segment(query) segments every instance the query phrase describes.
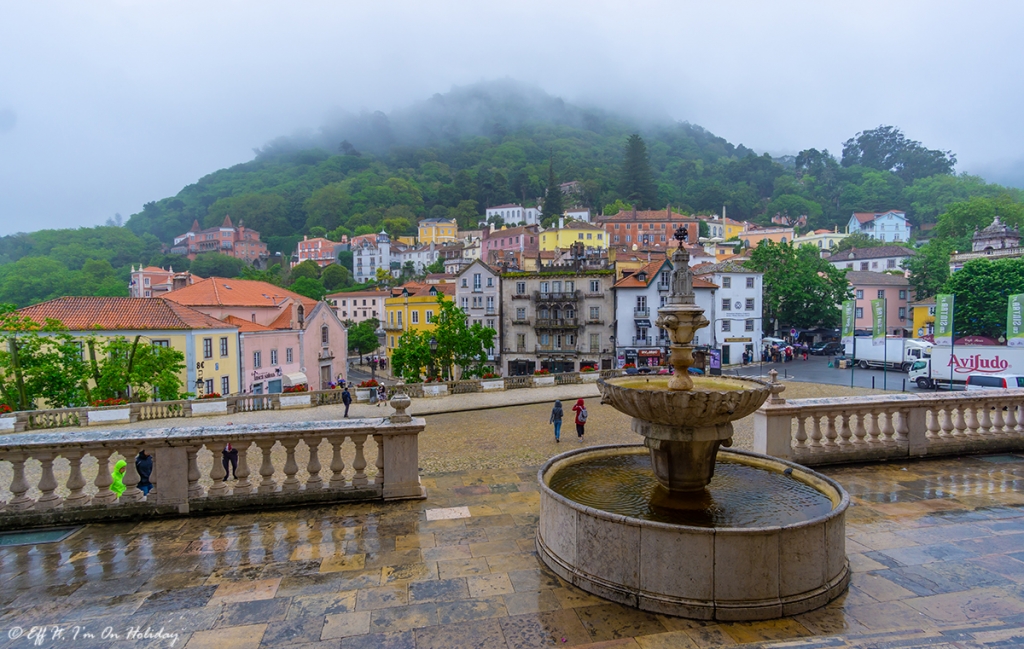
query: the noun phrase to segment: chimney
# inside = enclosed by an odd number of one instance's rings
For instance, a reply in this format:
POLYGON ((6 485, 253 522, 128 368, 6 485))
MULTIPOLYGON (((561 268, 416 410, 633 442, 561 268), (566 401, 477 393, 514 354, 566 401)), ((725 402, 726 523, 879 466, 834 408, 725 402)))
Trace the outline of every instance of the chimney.
POLYGON ((172 281, 172 291, 181 289, 187 287, 187 279, 185 275, 180 274, 173 276, 172 281))
POLYGON ((560 216, 558 222, 558 228, 563 230, 564 226, 564 217, 560 216))

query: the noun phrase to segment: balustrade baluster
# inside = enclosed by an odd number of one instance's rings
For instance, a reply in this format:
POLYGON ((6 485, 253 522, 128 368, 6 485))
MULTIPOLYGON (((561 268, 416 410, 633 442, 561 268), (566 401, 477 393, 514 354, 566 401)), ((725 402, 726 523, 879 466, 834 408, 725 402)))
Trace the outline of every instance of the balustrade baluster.
POLYGON ((200 498, 204 496, 204 489, 199 483, 201 476, 197 461, 198 447, 190 447, 186 449, 188 473, 187 474, 188 487, 187 494, 190 499, 196 498, 200 498))
POLYGON ((1006 405, 1007 409, 1004 416, 1004 422, 1005 430, 1008 434, 1013 435, 1019 432, 1018 428, 1021 423, 1017 405, 1015 401, 1011 401, 1006 405))
POLYGON ((151 485, 149 493, 145 495, 145 500, 149 502, 157 502, 158 458, 158 451, 152 454, 152 468, 149 480, 151 485))
POLYGON ((894 412, 895 420, 895 441, 897 445, 905 446, 909 444, 909 413, 905 410, 901 409, 894 412))
POLYGON ((956 407, 956 415, 953 419, 953 436, 958 437, 962 437, 966 434, 965 407, 963 403, 958 403, 956 407))
POLYGON ((41 467, 40 477, 37 486, 41 494, 35 505, 35 509, 40 510, 45 510, 52 509, 59 506, 62 502, 62 498, 55 491, 58 485, 53 472, 53 462, 55 457, 53 453, 40 453, 35 456, 40 461, 41 467))
POLYGON ((853 443, 862 445, 866 443, 866 439, 867 433, 865 425, 865 417, 869 414, 865 411, 860 411, 856 416, 856 422, 853 429, 853 443))
POLYGON ((991 435, 996 432, 992 429, 992 422, 990 417, 990 413, 992 406, 989 401, 985 401, 978 407, 977 416, 977 432, 983 435, 991 435))
POLYGON ((238 453, 238 466, 235 475, 237 479, 232 492, 234 494, 252 494, 253 486, 249 480, 250 472, 247 459, 248 451, 252 444, 243 442, 241 446, 237 447, 238 453))
POLYGON ((879 435, 880 435, 877 412, 872 411, 862 411, 860 418, 865 432, 865 442, 869 444, 875 444, 880 442, 879 435))
POLYGON ((964 432, 968 435, 975 435, 978 433, 979 423, 976 410, 977 406, 974 404, 961 404, 961 410, 964 421, 964 432))
POLYGON ((375 462, 376 469, 377 471, 374 480, 374 484, 383 485, 384 481, 384 454, 383 435, 374 435, 373 438, 376 441, 377 451, 375 462))
POLYGON ((304 440, 309 448, 309 460, 307 468, 309 476, 306 482, 306 490, 319 490, 323 488, 323 480, 319 475, 322 468, 319 458, 319 447, 322 437, 310 439, 308 438, 304 440))
POLYGON ((811 439, 810 446, 816 449, 823 446, 823 436, 821 428, 821 417, 817 414, 810 415, 811 426, 810 439, 811 439))
POLYGON ((107 449, 100 449, 92 453, 96 458, 98 463, 97 470, 97 476, 94 482, 98 492, 92 498, 92 504, 111 504, 117 499, 117 495, 109 489, 112 483, 112 477, 109 465, 109 459, 112 452, 107 449))
POLYGON ((1003 435, 1006 433, 1003 412, 1004 403, 998 400, 991 412, 991 430, 994 435, 1003 435))
POLYGON ((827 413, 825 416, 826 422, 825 439, 823 442, 823 446, 831 447, 835 447, 838 445, 836 440, 838 436, 835 424, 835 421, 837 414, 833 413, 827 413))
POLYGON ((137 471, 135 464, 135 454, 134 449, 124 449, 120 451, 125 460, 126 464, 125 470, 122 479, 125 489, 119 500, 122 502, 137 502, 143 500, 144 494, 137 486, 141 479, 137 471))
POLYGON ((952 406, 947 405, 939 406, 940 417, 939 421, 940 427, 940 438, 948 438, 952 436, 952 432, 954 428, 952 406))
POLYGON ((330 467, 332 473, 329 484, 331 489, 343 489, 347 487, 346 481, 344 475, 345 463, 342 457, 342 448, 345 436, 332 436, 328 439, 332 447, 332 459, 330 467))
POLYGON ((794 436, 797 448, 808 448, 808 437, 805 426, 805 417, 798 415, 795 417, 796 423, 796 430, 794 436))
POLYGON ((286 450, 286 459, 284 467, 285 479, 282 485, 282 491, 298 491, 300 483, 296 476, 298 470, 298 466, 295 459, 295 448, 298 442, 298 438, 286 438, 280 441, 286 450))
POLYGON ((850 423, 850 415, 849 411, 842 411, 840 414, 842 421, 837 442, 841 446, 848 446, 851 444, 852 430, 850 423))
POLYGON ((260 471, 262 478, 261 482, 258 488, 258 493, 272 493, 276 491, 277 485, 274 479, 275 469, 272 462, 271 455, 271 450, 275 443, 275 439, 257 441, 256 443, 262 453, 262 461, 260 471))
POLYGON ((876 417, 880 419, 879 441, 884 444, 891 444, 894 440, 894 435, 895 431, 892 420, 893 414, 893 410, 884 410, 876 413, 876 417))
POLYGON ((29 490, 29 485, 25 477, 24 466, 28 456, 21 454, 11 454, 5 458, 12 463, 12 480, 10 486, 10 490, 13 495, 12 500, 8 503, 7 508, 13 511, 19 511, 29 509, 34 505, 34 500, 26 495, 29 490))
POLYGON ((69 474, 66 484, 69 491, 69 495, 65 500, 65 507, 69 507, 82 506, 88 504, 90 497, 85 493, 84 488, 87 484, 81 470, 81 461, 84 453, 76 451, 64 452, 63 454, 69 461, 69 474))
POLYGON ((228 491, 228 487, 225 478, 228 477, 227 469, 223 465, 223 457, 221 450, 227 446, 222 446, 218 443, 209 442, 205 444, 206 448, 212 453, 212 462, 209 476, 211 480, 211 486, 207 492, 207 497, 222 497, 227 495, 228 491))
POLYGON ((367 464, 364 455, 363 447, 367 436, 363 435, 353 435, 351 438, 355 446, 355 457, 352 465, 355 472, 352 481, 353 487, 358 487, 365 486, 368 481, 364 471, 367 464))
POLYGON ((938 406, 931 406, 926 411, 926 429, 925 436, 928 443, 933 443, 939 438, 941 429, 940 426, 938 406))

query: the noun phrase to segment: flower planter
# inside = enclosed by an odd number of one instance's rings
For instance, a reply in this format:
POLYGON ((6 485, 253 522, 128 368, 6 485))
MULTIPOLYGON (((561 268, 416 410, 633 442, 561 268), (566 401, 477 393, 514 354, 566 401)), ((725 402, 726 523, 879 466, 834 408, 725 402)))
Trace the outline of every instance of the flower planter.
POLYGON ((596 383, 600 377, 600 372, 582 372, 579 374, 581 382, 586 383, 596 383))
POLYGON ((279 398, 279 402, 281 410, 285 409, 306 408, 311 407, 311 395, 307 393, 280 394, 279 398))
POLYGON ((0 432, 14 432, 16 428, 17 419, 15 415, 11 414, 6 416, 0 416, 0 432))
POLYGON ((481 380, 481 387, 483 391, 500 390, 504 390, 505 386, 504 380, 500 378, 496 379, 487 379, 481 380))
POLYGON ((355 390, 356 396, 356 401, 359 403, 369 403, 371 391, 375 390, 377 388, 358 388, 355 390))
POLYGON ((552 375, 540 375, 538 376, 533 376, 533 386, 536 387, 547 386, 551 386, 555 385, 555 377, 552 375))
POLYGON ((209 400, 193 400, 191 403, 191 411, 193 416, 216 415, 227 414, 227 401, 223 399, 211 399, 209 400))
POLYGON ((434 384, 424 384, 422 389, 425 397, 439 397, 448 395, 448 385, 445 383, 438 383, 434 384))
POLYGON ((90 409, 87 414, 87 424, 91 426, 107 424, 126 423, 131 423, 131 409, 129 405, 125 405, 90 409))

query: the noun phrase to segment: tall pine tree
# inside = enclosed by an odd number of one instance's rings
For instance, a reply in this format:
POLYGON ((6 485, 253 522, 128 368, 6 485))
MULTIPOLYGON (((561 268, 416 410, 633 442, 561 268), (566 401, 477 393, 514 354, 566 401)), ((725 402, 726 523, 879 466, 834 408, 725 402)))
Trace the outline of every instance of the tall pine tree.
POLYGON ((654 209, 657 201, 657 188, 653 180, 645 141, 637 134, 632 134, 627 141, 620 185, 620 193, 625 200, 641 209, 654 209))
POLYGON ((549 174, 547 187, 542 209, 543 221, 546 225, 557 221, 557 218, 564 213, 563 196, 553 169, 553 155, 549 160, 549 174))

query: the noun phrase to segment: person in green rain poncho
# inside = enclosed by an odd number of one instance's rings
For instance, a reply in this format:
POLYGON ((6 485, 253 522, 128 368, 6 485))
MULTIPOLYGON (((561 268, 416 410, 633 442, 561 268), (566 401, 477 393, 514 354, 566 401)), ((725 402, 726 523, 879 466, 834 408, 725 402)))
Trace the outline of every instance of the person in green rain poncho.
POLYGON ((127 464, 125 460, 122 459, 117 461, 111 475, 112 475, 113 480, 109 490, 113 491, 119 498, 127 488, 123 483, 123 479, 127 464))

